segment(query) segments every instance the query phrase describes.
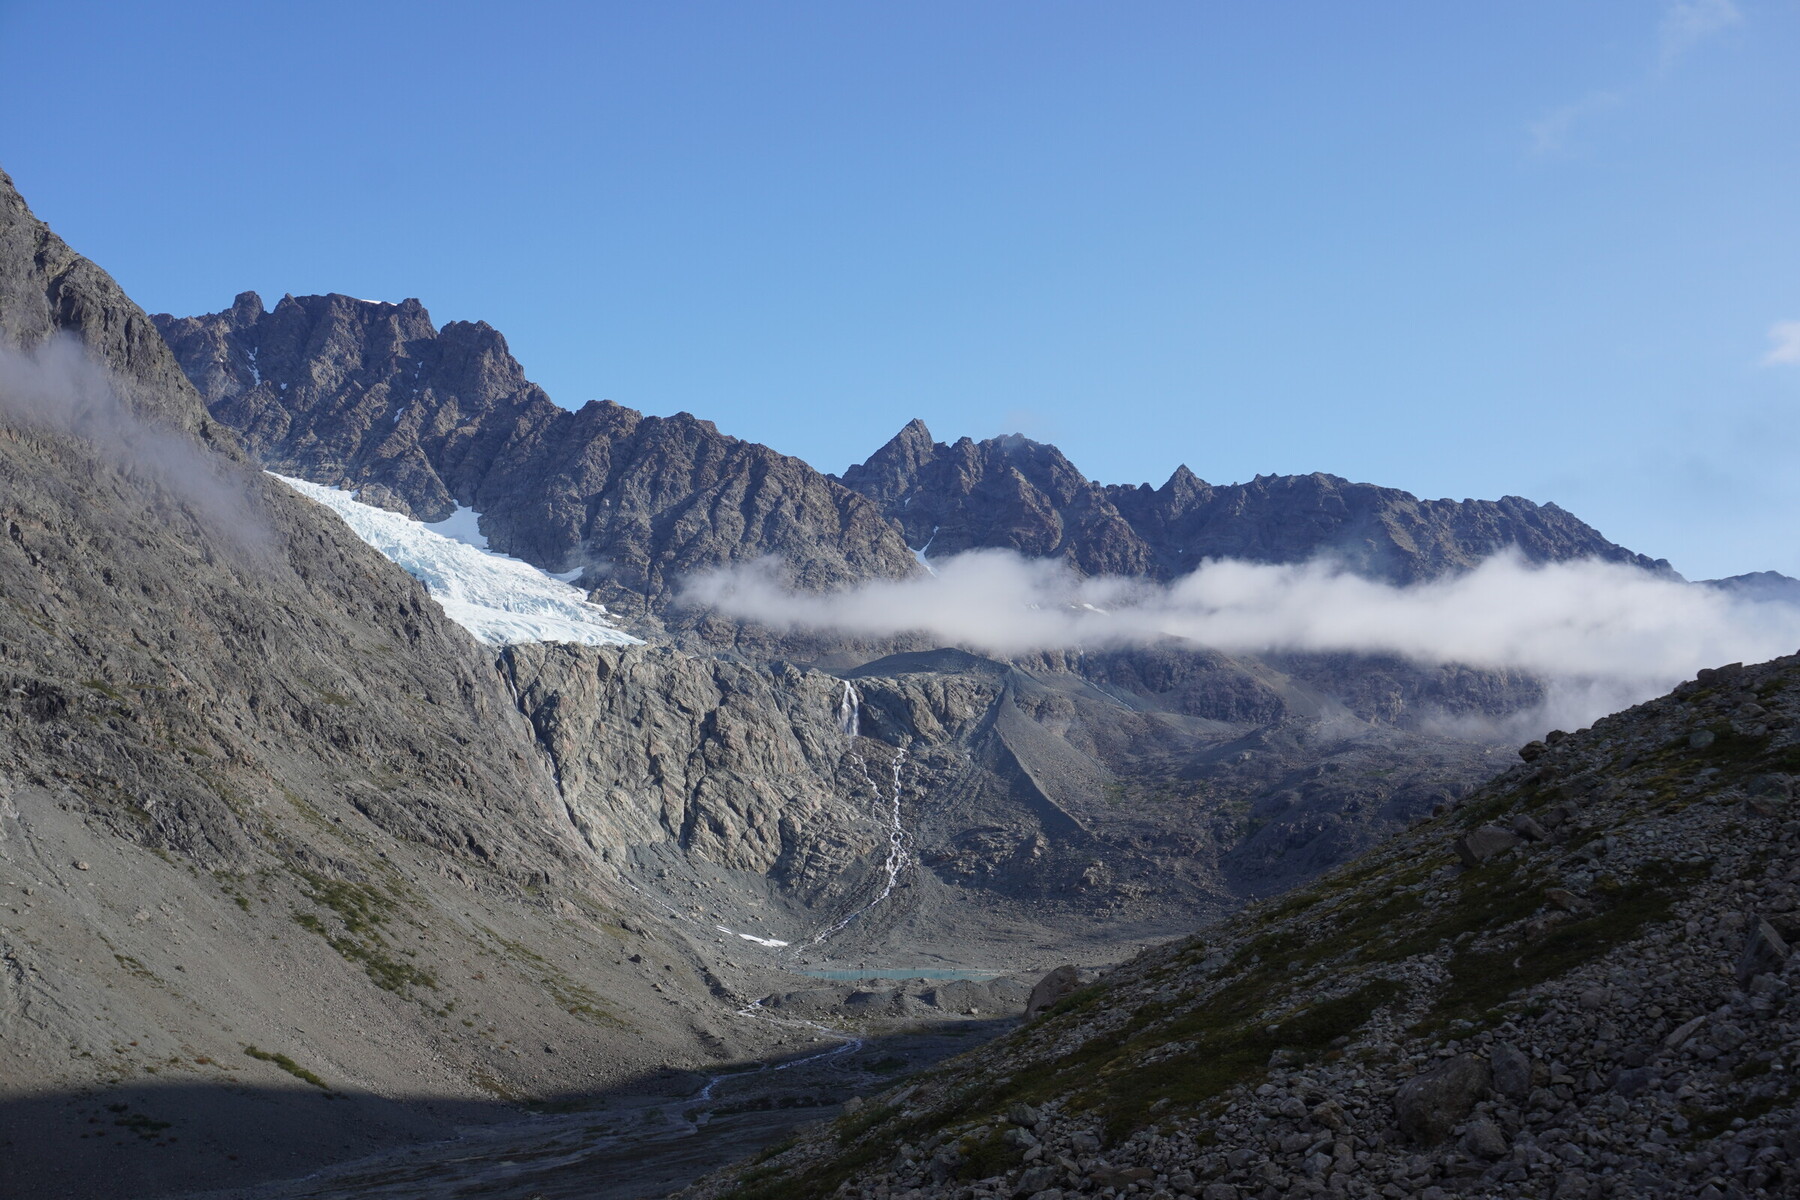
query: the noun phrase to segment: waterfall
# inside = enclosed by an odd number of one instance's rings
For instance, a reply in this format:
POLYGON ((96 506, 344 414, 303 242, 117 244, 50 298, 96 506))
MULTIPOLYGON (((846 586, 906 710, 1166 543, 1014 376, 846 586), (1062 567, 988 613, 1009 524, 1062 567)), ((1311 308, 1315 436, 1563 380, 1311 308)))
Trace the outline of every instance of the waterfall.
POLYGON ((888 808, 885 818, 888 846, 884 864, 885 882, 878 894, 868 902, 819 932, 806 945, 816 946, 847 927, 854 921, 880 905, 890 897, 898 885, 909 858, 906 847, 907 836, 902 817, 902 773, 908 752, 904 747, 895 752, 890 771, 891 794, 885 797, 868 768, 867 762, 858 754, 852 758, 878 804, 888 808))
POLYGON ((838 711, 838 725, 841 732, 853 738, 860 735, 860 711, 861 699, 859 694, 850 682, 846 680, 843 686, 843 691, 838 711))

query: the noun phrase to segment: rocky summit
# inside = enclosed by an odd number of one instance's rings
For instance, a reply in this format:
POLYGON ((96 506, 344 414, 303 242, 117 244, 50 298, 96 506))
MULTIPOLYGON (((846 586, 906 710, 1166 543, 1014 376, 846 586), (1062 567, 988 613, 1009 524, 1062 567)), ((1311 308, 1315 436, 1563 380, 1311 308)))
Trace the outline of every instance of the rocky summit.
POLYGON ((1327 555, 1366 577, 1404 585, 1472 566, 1502 549, 1513 549, 1533 563, 1593 557, 1666 572, 1668 564, 1625 550, 1555 504, 1538 505, 1515 495, 1498 501, 1421 500, 1402 491, 1349 481, 1330 475, 1260 476, 1248 484, 1208 485, 1182 465, 1161 487, 1102 485, 1086 479, 1057 448, 1015 435, 978 441, 965 437, 951 445, 935 442, 922 421, 914 420, 866 462, 844 472, 843 483, 871 499, 904 530, 909 545, 939 557, 973 549, 1006 548, 1033 558, 1060 558, 1084 573, 1168 579, 1187 573, 1209 557, 1292 564, 1327 555))
POLYGON ((1390 1198, 1788 1197, 1800 1192, 1800 872, 1800 820, 1793 799, 1800 758, 1800 658, 1705 671, 1667 697, 1521 748, 1522 761, 1438 817, 1281 900, 1253 905, 1191 938, 1151 949, 1091 986, 1067 991, 1016 1033, 860 1104, 759 1163, 729 1169, 684 1194, 693 1197, 948 1198, 1114 1196, 1242 1200, 1297 1196, 1390 1198))
POLYGON ((154 320, 216 418, 237 431, 266 468, 332 486, 353 486, 364 499, 427 521, 444 520, 460 505, 477 510, 491 547, 558 572, 577 570, 611 607, 633 613, 665 607, 680 576, 695 569, 778 556, 795 587, 819 589, 863 579, 902 577, 919 570, 897 532, 874 505, 789 456, 721 434, 711 423, 685 414, 657 419, 603 400, 563 410, 527 379, 501 334, 483 322, 450 322, 439 331, 416 299, 389 305, 340 295, 285 297, 269 311, 254 293, 244 293, 224 312, 183 319, 160 314, 154 320))

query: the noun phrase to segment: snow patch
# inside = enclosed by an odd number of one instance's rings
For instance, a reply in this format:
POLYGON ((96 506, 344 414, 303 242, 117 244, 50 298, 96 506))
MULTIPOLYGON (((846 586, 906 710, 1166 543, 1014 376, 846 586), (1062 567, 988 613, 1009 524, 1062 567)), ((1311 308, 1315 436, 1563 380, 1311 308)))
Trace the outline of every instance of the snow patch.
POLYGON ((790 943, 780 940, 763 938, 755 935, 733 931, 722 925, 714 925, 717 930, 760 945, 771 948, 787 947, 790 943))
POLYGON ((484 551, 489 549, 488 539, 480 532, 479 521, 482 515, 472 508, 458 504, 450 516, 440 521, 424 523, 423 527, 441 536, 484 551))
MULTIPOLYGON (((473 511, 465 509, 435 527, 356 501, 350 493, 294 478, 274 475, 296 491, 336 512, 357 536, 421 581, 446 614, 485 644, 553 641, 597 645, 642 644, 612 623, 603 606, 588 602, 584 592, 552 577, 528 563, 448 537, 436 530, 473 511)), ((475 521, 464 517, 464 525, 473 530, 475 521)))
POLYGON ((938 573, 931 565, 927 559, 927 553, 939 530, 940 526, 934 526, 930 536, 922 547, 916 548, 909 548, 915 559, 931 576, 935 577, 938 573))

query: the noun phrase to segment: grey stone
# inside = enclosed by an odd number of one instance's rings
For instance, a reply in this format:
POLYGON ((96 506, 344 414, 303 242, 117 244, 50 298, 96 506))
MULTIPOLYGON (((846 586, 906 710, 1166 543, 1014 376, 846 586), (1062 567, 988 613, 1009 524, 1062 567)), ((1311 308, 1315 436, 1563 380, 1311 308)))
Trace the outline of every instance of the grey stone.
POLYGON ((1760 774, 1751 777, 1744 782, 1743 789, 1749 796, 1781 801, 1791 800, 1794 791, 1792 776, 1785 774, 1760 774))
POLYGON ((1478 1118, 1469 1122, 1462 1140, 1463 1150, 1476 1157, 1491 1160, 1496 1160, 1505 1157, 1511 1149, 1503 1131, 1492 1121, 1486 1118, 1478 1118))
POLYGON ((1042 977, 1033 988, 1026 1006, 1025 1015, 1029 1019, 1037 1016, 1052 1006, 1060 999, 1076 990, 1080 984, 1079 970, 1073 964, 1066 964, 1052 970, 1042 977))
POLYGON ((1443 1141, 1456 1124, 1463 1120, 1490 1089, 1491 1073, 1487 1062, 1472 1054, 1465 1053, 1454 1056, 1426 1073, 1416 1076, 1400 1086, 1394 1097, 1395 1114, 1402 1134, 1415 1141, 1430 1144, 1443 1141))
POLYGON ((1786 964, 1790 955, 1790 949, 1786 941, 1765 918, 1757 918, 1751 922, 1744 948, 1736 965, 1735 976, 1740 986, 1747 986, 1754 977, 1760 974, 1779 972, 1786 964))
POLYGON ((1494 1090, 1514 1103, 1532 1094, 1532 1060, 1512 1042, 1500 1042, 1489 1055, 1489 1062, 1494 1074, 1494 1090))
POLYGON ((1511 823, 1512 832, 1529 841, 1548 841, 1550 835, 1546 829, 1530 816, 1526 814, 1518 814, 1511 823))
POLYGON ((1520 839, 1509 831, 1493 825, 1485 825, 1454 841, 1453 848, 1465 866, 1474 867, 1494 856, 1519 844, 1520 839))

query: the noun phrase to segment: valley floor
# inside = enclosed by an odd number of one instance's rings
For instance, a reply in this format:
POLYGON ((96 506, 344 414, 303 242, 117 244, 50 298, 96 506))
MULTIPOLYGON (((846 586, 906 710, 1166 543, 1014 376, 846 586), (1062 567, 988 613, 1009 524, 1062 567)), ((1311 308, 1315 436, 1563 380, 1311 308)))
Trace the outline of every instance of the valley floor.
POLYGON ((0 1104, 0 1127, 29 1136, 6 1136, 0 1194, 11 1200, 80 1200, 120 1194, 121 1181, 131 1180, 131 1194, 200 1200, 327 1200, 473 1196, 502 1200, 633 1200, 675 1192, 702 1175, 781 1142, 796 1126, 840 1115, 846 1103, 1013 1028, 1014 1018, 976 1018, 896 1027, 887 1032, 835 1037, 819 1029, 811 1049, 711 1075, 673 1069, 601 1093, 532 1106, 535 1112, 497 1103, 395 1100, 315 1090, 183 1085, 134 1086, 0 1104))

